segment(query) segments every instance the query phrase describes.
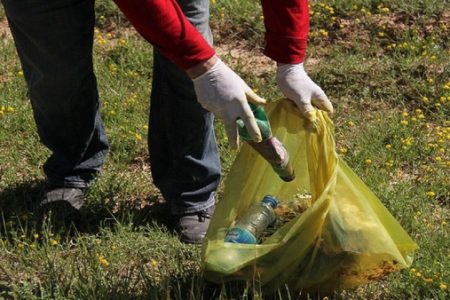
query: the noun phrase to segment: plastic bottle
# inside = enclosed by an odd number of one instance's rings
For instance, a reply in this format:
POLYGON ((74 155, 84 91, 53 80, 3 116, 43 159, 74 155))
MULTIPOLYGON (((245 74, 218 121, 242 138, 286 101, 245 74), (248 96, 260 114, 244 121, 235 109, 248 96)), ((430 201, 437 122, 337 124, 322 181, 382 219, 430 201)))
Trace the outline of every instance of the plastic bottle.
POLYGON ((267 160, 274 170, 280 177, 283 180, 287 182, 292 181, 295 177, 294 171, 289 161, 289 154, 281 142, 277 138, 272 136, 272 132, 268 118, 263 108, 259 106, 249 103, 255 117, 258 126, 261 132, 262 141, 258 143, 254 142, 248 132, 242 120, 238 119, 237 122, 239 133, 243 140, 247 142, 254 149, 267 160))
POLYGON ((250 244, 256 244, 258 239, 263 231, 276 220, 276 215, 274 211, 278 204, 278 201, 272 196, 266 195, 260 203, 256 203, 250 207, 236 223, 234 226, 229 229, 225 238, 225 242, 250 244))

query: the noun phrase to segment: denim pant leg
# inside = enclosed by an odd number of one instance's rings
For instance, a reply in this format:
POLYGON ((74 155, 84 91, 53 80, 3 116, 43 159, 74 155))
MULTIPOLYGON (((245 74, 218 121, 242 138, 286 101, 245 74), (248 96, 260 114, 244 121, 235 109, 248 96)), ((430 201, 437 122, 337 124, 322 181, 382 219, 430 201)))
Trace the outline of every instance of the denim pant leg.
MULTIPOLYGON (((197 101, 192 82, 183 71, 167 60, 155 48, 154 55, 154 64, 150 114, 149 137, 149 144, 152 175, 154 182, 170 205, 172 213, 177 214, 195 212, 212 206, 215 200, 214 195, 220 180, 220 163, 213 125, 213 115, 202 108, 197 101)), ((199 30, 208 41, 212 44, 212 38, 208 22, 209 14, 209 0, 179 0, 180 5, 189 19, 199 30)))
POLYGON ((43 167, 50 184, 58 186, 79 187, 86 187, 100 169, 108 149, 108 145, 99 112, 99 103, 96 79, 93 71, 92 54, 94 19, 94 0, 2 0, 21 62, 28 88, 40 140, 53 152, 43 167))

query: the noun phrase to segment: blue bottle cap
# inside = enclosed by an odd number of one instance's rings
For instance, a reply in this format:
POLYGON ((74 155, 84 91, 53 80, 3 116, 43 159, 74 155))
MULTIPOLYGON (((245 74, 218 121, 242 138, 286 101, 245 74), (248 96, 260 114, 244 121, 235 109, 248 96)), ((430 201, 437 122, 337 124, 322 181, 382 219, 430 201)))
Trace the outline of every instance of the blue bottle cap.
POLYGON ((263 198, 262 202, 267 204, 271 206, 274 210, 277 207, 278 203, 277 199, 274 197, 270 195, 267 195, 263 198))

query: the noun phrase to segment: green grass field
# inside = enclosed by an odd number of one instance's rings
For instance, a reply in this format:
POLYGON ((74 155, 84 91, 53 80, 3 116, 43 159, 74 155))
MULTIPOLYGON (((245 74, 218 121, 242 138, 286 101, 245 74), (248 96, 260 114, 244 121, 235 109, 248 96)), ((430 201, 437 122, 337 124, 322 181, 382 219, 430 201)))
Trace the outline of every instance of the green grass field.
MULTIPOLYGON (((253 282, 217 286, 206 283, 201 276, 199 247, 182 244, 170 229, 170 221, 158 190, 151 184, 146 140, 152 63, 151 47, 138 36, 110 1, 98 0, 94 59, 103 107, 102 114, 111 147, 109 157, 101 175, 89 191, 87 206, 89 213, 84 228, 62 227, 50 221, 43 222, 36 217, 38 196, 44 184, 44 176, 41 167, 49 153, 39 142, 23 77, 12 39, 7 31, 5 14, 0 6, 0 299, 251 299, 266 298, 253 282)), ((337 151, 381 200, 419 246, 412 268, 396 273, 353 290, 337 292, 327 298, 348 299, 448 299, 450 280, 450 150, 450 48, 449 44, 450 12, 448 1, 332 0, 324 2, 311 1, 311 30, 306 68, 311 76, 328 94, 337 109, 332 119, 336 126, 337 151)), ((262 56, 263 36, 262 14, 258 1, 211 0, 211 19, 216 45, 222 58, 265 98, 274 100, 281 97, 274 80, 275 65, 262 56)), ((216 127, 224 172, 226 176, 236 154, 228 147, 222 126, 219 122, 216 127)), ((293 299, 297 297, 281 291, 274 298, 293 299)), ((307 298, 325 298, 318 295, 301 295, 307 298)))

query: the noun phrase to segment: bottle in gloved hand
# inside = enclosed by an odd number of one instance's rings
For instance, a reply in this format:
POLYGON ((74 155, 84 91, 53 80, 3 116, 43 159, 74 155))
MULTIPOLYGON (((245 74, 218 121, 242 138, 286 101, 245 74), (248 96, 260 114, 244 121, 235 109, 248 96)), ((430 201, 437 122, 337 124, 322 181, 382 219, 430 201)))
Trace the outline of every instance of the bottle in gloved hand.
POLYGON ((237 123, 239 134, 242 138, 245 141, 261 155, 267 160, 274 170, 280 177, 283 180, 287 182, 292 181, 295 177, 294 171, 289 161, 289 154, 281 142, 277 138, 273 137, 269 121, 263 107, 249 103, 254 115, 262 137, 262 141, 258 143, 253 141, 246 128, 242 120, 238 119, 237 123))
POLYGON ((225 242, 251 244, 256 244, 258 239, 263 231, 270 225, 274 223, 276 219, 276 215, 274 211, 278 204, 278 201, 272 196, 266 195, 260 203, 256 203, 249 208, 233 227, 229 229, 225 238, 225 242))

